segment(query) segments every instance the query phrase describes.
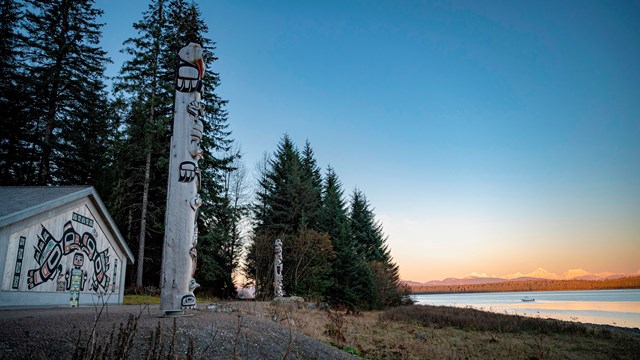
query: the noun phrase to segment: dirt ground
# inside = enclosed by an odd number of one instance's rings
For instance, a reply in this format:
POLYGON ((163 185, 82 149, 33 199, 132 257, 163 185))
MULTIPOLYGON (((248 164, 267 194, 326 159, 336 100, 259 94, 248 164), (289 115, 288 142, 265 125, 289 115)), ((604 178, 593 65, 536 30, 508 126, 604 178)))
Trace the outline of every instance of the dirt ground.
POLYGON ((161 358, 172 357, 202 359, 354 359, 352 355, 299 333, 286 319, 270 319, 254 314, 249 303, 236 302, 216 304, 211 306, 201 305, 187 317, 163 318, 158 305, 111 305, 103 307, 16 309, 0 309, 0 359, 72 359, 78 350, 84 353, 84 359, 91 353, 95 355, 107 354, 106 358, 118 357, 123 353, 128 359, 161 358))

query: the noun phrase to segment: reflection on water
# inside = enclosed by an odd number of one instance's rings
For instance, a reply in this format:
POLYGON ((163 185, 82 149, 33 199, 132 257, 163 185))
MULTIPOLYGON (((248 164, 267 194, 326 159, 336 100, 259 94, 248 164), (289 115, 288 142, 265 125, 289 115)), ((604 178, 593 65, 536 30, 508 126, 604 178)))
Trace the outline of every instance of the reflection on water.
POLYGON ((472 307, 481 310, 503 313, 544 318, 553 318, 562 320, 630 327, 640 327, 640 290, 599 290, 595 291, 582 291, 507 293, 457 294, 442 294, 414 295, 413 299, 419 304, 426 305, 472 307), (526 296, 534 298, 534 302, 523 302, 522 298, 526 296))

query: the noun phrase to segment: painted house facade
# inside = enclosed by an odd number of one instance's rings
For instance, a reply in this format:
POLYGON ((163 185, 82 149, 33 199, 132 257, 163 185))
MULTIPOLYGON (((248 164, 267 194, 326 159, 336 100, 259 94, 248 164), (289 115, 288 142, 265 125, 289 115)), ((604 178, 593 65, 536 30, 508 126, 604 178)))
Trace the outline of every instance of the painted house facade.
POLYGON ((106 303, 121 304, 123 299, 127 265, 134 262, 133 255, 94 188, 89 186, 66 186, 62 187, 0 187, 0 268, 3 272, 0 278, 0 307, 23 306, 43 306, 60 305, 67 306, 90 305, 106 303))

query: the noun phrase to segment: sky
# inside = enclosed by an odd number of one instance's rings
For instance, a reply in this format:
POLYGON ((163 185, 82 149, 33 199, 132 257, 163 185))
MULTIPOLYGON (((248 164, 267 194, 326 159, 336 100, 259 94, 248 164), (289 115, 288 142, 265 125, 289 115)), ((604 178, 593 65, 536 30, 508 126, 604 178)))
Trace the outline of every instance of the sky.
MULTIPOLYGON (((253 169, 265 153, 273 153, 285 132, 301 148, 308 139, 323 170, 330 165, 340 177, 347 199, 355 187, 364 191, 382 225, 403 280, 424 281, 481 273, 500 275, 532 271, 540 267, 559 274, 578 267, 591 272, 637 273, 640 269, 640 1, 632 1, 326 1, 217 1, 198 1, 219 59, 210 70, 220 73, 222 83, 217 92, 228 101, 229 123, 248 169, 253 169)), ((135 34, 132 25, 147 7, 147 1, 97 0, 95 5, 105 11, 102 45, 113 60, 106 73, 115 76, 125 58, 120 52, 122 42, 135 34)))

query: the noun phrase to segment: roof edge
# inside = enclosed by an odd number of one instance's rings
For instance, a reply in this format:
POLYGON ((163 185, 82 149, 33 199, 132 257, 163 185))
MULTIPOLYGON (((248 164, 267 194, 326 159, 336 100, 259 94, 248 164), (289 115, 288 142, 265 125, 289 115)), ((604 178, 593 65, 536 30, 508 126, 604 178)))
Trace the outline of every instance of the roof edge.
POLYGON ((102 200, 93 186, 87 186, 87 187, 45 202, 32 206, 16 212, 0 217, 0 228, 13 223, 20 221, 36 214, 39 210, 44 211, 58 207, 72 201, 87 197, 94 203, 105 220, 110 231, 114 234, 116 242, 122 249, 131 264, 136 262, 132 252, 127 245, 124 239, 102 200))
POLYGON ((65 203, 77 199, 81 193, 81 196, 87 196, 92 188, 92 186, 86 186, 88 187, 79 190, 56 198, 51 200, 28 207, 19 211, 8 214, 0 218, 0 228, 10 224, 24 219, 31 216, 37 209, 44 208, 53 208, 61 205, 65 203))
POLYGON ((115 236, 117 241, 123 250, 126 255, 128 259, 130 264, 135 263, 135 258, 132 252, 125 242, 123 237, 105 205, 101 199, 99 195, 92 185, 89 189, 90 191, 88 195, 96 204, 104 219, 105 219, 110 230, 115 236))

